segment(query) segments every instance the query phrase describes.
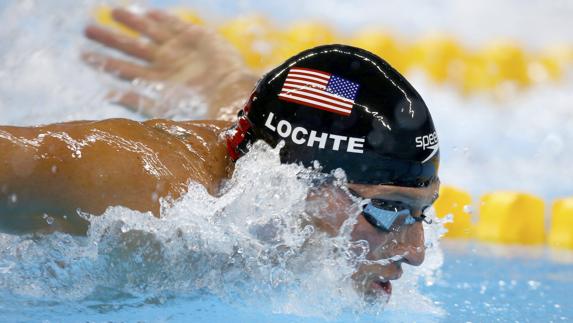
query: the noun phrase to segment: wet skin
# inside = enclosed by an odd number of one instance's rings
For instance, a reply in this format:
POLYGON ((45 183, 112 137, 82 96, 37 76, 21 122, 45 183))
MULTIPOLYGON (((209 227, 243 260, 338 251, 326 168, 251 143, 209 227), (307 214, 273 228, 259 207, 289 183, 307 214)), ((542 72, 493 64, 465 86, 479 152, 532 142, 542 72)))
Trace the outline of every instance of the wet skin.
MULTIPOLYGON (((425 257, 424 234, 423 226, 421 221, 410 224, 405 224, 398 221, 387 231, 377 228, 371 224, 360 214, 357 218, 357 223, 353 226, 351 237, 354 242, 362 240, 368 242, 368 252, 365 259, 372 261, 391 260, 361 265, 353 276, 357 288, 368 294, 378 293, 385 283, 386 288, 392 289, 387 282, 399 279, 402 274, 402 264, 417 266, 422 264, 425 257)), ((410 206, 410 212, 415 218, 419 218, 425 208, 431 206, 437 198, 440 184, 437 180, 426 187, 420 188, 380 185, 347 184, 348 188, 353 190, 365 199, 376 198, 402 202, 410 206)), ((327 188, 316 195, 320 198, 326 196, 330 199, 322 211, 329 216, 316 217, 313 224, 322 231, 332 235, 337 235, 350 214, 356 213, 356 209, 349 208, 354 202, 347 191, 341 189, 327 188)), ((310 195, 311 200, 316 197, 310 195)))
MULTIPOLYGON (((223 133, 232 123, 224 121, 201 121, 179 122, 167 120, 154 120, 139 122, 123 119, 112 119, 100 121, 81 121, 34 127, 0 126, 0 231, 13 233, 48 232, 58 231, 84 235, 89 223, 78 215, 77 210, 100 216, 109 206, 122 206, 160 216, 160 198, 178 199, 184 193, 191 181, 202 184, 211 194, 216 195, 221 181, 232 173, 233 164, 227 154, 223 133), (46 221, 45 214, 55 220, 51 224, 46 221)), ((361 289, 368 291, 375 288, 372 283, 400 279, 403 263, 416 266, 424 261, 424 234, 421 221, 408 225, 397 223, 389 232, 380 230, 369 223, 363 216, 359 216, 351 234, 353 241, 368 241, 369 252, 366 259, 375 261, 400 256, 387 264, 363 264, 353 277, 361 289)), ((437 196, 439 185, 438 180, 425 188, 417 188, 381 185, 347 184, 363 198, 380 198, 403 202, 410 206, 413 217, 420 217, 423 209, 432 204, 437 196)), ((315 225, 319 230, 335 235, 349 215, 347 208, 354 204, 348 193, 339 189, 329 190, 329 195, 319 194, 319 198, 328 199, 324 205, 324 212, 328 217, 317 218, 315 225)))
POLYGON ((118 205, 159 216, 160 198, 176 199, 185 193, 190 181, 201 183, 211 194, 216 194, 220 183, 232 169, 232 164, 227 156, 225 143, 220 135, 231 123, 223 121, 206 121, 176 122, 168 120, 154 120, 139 122, 123 119, 112 119, 100 121, 82 121, 34 127, 0 127, 0 231, 14 233, 62 231, 77 234, 84 234, 89 223, 81 218, 76 210, 100 216, 109 206, 118 205), (48 224, 44 216, 54 218, 54 223, 48 224))
MULTIPOLYGON (((373 264, 361 266, 353 278, 365 288, 372 288, 372 283, 379 282, 386 282, 400 278, 402 274, 402 263, 414 266, 422 265, 425 257, 424 234, 422 222, 418 221, 412 224, 397 223, 387 232, 380 230, 369 223, 363 216, 359 216, 352 234, 353 241, 362 240, 368 241, 369 247, 368 260, 389 259, 398 256, 402 256, 388 264, 373 264)), ((410 212, 415 218, 419 218, 425 208, 431 206, 438 197, 439 181, 435 180, 430 186, 423 188, 418 188, 378 185, 348 184, 348 187, 359 193, 362 198, 376 198, 402 202, 410 206, 410 212)))

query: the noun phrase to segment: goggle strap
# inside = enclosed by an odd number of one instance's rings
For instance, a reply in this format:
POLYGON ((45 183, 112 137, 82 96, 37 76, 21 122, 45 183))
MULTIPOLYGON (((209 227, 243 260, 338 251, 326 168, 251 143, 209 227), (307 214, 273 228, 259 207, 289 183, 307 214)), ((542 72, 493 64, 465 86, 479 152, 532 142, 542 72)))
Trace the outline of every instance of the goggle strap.
POLYGON ((431 224, 433 223, 432 219, 431 219, 425 215, 423 213, 421 216, 421 220, 427 224, 431 224))

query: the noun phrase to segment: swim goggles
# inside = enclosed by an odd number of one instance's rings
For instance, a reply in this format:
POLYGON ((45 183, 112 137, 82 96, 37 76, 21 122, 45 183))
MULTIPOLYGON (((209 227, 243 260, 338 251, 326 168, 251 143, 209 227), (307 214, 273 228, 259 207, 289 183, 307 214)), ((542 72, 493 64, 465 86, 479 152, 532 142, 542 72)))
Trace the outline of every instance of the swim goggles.
MULTIPOLYGON (((416 217, 412 216, 409 206, 405 203, 398 201, 394 201, 382 199, 365 199, 370 201, 363 205, 363 215, 368 222, 375 227, 384 231, 390 231, 393 225, 397 223, 408 225, 423 221, 429 224, 432 223, 431 219, 428 219, 424 212, 427 209, 424 209, 420 217, 416 217)), ((364 199, 363 197, 351 189, 348 191, 355 196, 364 199)))

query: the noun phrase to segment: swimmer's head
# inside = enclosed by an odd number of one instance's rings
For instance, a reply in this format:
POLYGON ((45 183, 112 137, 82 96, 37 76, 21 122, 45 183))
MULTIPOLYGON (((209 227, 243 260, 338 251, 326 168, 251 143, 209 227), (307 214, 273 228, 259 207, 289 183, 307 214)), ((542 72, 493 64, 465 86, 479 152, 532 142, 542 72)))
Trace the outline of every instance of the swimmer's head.
POLYGON ((358 48, 342 45, 326 45, 307 50, 291 58, 265 75, 258 83, 249 101, 241 112, 234 130, 229 132, 227 143, 231 158, 235 160, 245 153, 254 141, 263 140, 273 147, 284 140, 285 145, 281 152, 281 161, 285 163, 300 163, 311 167, 317 160, 325 173, 340 168, 344 170, 350 183, 367 184, 385 184, 415 187, 426 186, 437 178, 439 163, 438 140, 431 116, 425 103, 410 83, 384 60, 372 53, 358 48))

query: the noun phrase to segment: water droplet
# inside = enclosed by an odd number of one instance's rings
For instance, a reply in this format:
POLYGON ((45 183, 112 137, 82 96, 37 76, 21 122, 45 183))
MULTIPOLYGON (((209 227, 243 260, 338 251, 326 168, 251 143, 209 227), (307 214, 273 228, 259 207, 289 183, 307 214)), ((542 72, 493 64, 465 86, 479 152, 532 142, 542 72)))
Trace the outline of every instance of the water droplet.
POLYGON ((528 285, 531 289, 535 290, 540 287, 541 283, 537 281, 531 280, 529 282, 528 280, 528 285))
POLYGON ((164 90, 165 86, 163 83, 156 83, 151 85, 152 90, 160 92, 158 91, 160 91, 164 90))
POLYGON ((473 207, 470 205, 464 205, 463 207, 463 211, 468 214, 473 214, 473 207))
POLYGON ((54 218, 45 213, 42 216, 43 220, 44 219, 48 225, 52 225, 54 222, 54 218))
POLYGON ((340 168, 336 168, 338 169, 335 169, 333 174, 336 179, 340 180, 345 178, 345 171, 340 168))
POLYGON ((480 290, 480 294, 483 294, 481 295, 485 294, 485 293, 487 290, 487 286, 483 285, 481 285, 480 290))

